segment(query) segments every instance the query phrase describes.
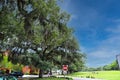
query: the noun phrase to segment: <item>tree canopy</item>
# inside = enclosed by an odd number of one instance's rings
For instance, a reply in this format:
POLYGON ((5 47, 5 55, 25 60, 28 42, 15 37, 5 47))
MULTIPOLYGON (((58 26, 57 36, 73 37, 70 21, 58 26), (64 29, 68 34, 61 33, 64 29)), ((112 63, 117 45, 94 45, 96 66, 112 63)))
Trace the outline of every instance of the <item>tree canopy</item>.
POLYGON ((0 0, 0 51, 9 49, 11 52, 8 59, 14 63, 20 63, 26 65, 33 65, 43 70, 49 67, 50 69, 54 65, 60 66, 64 64, 68 64, 69 65, 71 70, 74 71, 80 70, 84 63, 84 59, 85 55, 80 52, 78 43, 73 35, 73 31, 67 24, 69 20, 70 16, 69 14, 61 10, 59 6, 58 5, 56 0, 0 0))

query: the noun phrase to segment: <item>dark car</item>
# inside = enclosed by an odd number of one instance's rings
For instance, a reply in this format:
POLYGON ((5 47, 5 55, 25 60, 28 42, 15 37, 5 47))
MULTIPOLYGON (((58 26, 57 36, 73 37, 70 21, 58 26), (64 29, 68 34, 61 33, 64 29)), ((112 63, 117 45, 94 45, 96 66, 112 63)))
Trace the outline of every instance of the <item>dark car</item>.
POLYGON ((0 75, 0 80, 18 80, 16 77, 12 76, 10 76, 0 75))
POLYGON ((13 72, 8 75, 11 75, 17 77, 22 77, 23 75, 23 73, 21 72, 13 72))
POLYGON ((4 74, 4 72, 0 70, 0 75, 3 74, 4 74))

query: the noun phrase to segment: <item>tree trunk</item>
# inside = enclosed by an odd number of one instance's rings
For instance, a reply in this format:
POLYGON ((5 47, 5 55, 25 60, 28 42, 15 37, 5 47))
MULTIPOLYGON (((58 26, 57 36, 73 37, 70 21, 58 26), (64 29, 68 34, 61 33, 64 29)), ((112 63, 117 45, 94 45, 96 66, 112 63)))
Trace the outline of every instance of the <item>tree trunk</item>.
POLYGON ((41 68, 39 71, 39 78, 43 78, 43 70, 41 68))
POLYGON ((50 67, 50 76, 52 76, 52 69, 50 67))

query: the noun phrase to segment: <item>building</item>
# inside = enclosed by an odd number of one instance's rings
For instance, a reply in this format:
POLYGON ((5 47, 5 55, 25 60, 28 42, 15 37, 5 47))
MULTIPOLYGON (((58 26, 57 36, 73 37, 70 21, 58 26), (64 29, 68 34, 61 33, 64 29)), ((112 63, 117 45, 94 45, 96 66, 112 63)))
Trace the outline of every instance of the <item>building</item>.
POLYGON ((120 54, 116 56, 116 57, 119 67, 120 70, 120 54))
POLYGON ((22 72, 25 74, 39 74, 39 69, 32 66, 25 66, 22 68, 22 72))

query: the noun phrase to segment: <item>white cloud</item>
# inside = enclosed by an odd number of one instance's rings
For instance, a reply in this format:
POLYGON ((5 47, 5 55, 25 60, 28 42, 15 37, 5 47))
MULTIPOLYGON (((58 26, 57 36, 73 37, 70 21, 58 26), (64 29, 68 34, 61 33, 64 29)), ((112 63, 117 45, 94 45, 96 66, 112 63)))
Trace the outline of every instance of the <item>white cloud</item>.
POLYGON ((78 24, 79 22, 78 27, 80 28, 87 29, 85 28, 89 29, 97 27, 98 26, 93 26, 96 25, 99 21, 100 20, 101 20, 103 16, 99 14, 99 12, 93 8, 84 6, 83 6, 77 11, 75 12, 79 15, 76 16, 79 17, 78 24))
POLYGON ((118 49, 120 46, 120 24, 116 25, 118 26, 111 27, 106 29, 107 32, 109 32, 108 38, 106 38, 106 39, 101 41, 100 43, 99 41, 99 47, 97 48, 103 48, 114 49, 118 49))
MULTIPOLYGON (((114 23, 114 26, 111 26, 105 30, 108 34, 102 35, 105 36, 104 40, 100 38, 99 39, 98 31, 105 32, 101 30, 104 30, 106 28, 104 24, 104 23, 108 24, 109 21, 107 21, 108 19, 106 15, 101 13, 103 11, 108 9, 108 6, 112 3, 111 1, 113 0, 107 0, 104 5, 104 3, 103 2, 103 7, 100 11, 93 7, 85 5, 81 5, 83 4, 81 3, 80 2, 79 11, 77 6, 75 9, 75 3, 73 6, 72 0, 64 0, 63 5, 62 3, 61 8, 65 11, 66 11, 71 14, 71 18, 70 21, 72 22, 70 26, 75 26, 76 31, 79 31, 77 35, 79 38, 80 34, 80 31, 83 32, 85 31, 87 33, 82 33, 86 35, 85 36, 83 39, 87 39, 86 41, 90 41, 89 40, 87 40, 92 38, 92 40, 96 42, 90 42, 93 44, 96 44, 96 46, 92 46, 90 47, 82 45, 80 46, 82 51, 83 52, 87 53, 88 59, 89 66, 90 64, 91 66, 98 65, 103 65, 111 62, 116 59, 116 55, 120 53, 120 19, 114 20, 110 24, 114 23), (95 38, 98 37, 98 40, 95 38)), ((89 46, 89 43, 88 44, 89 46)))
POLYGON ((80 48, 81 52, 85 53, 87 50, 84 46, 80 45, 80 48))
POLYGON ((108 58, 112 56, 108 55, 108 51, 104 50, 105 51, 99 50, 92 52, 90 55, 99 59, 108 58))
POLYGON ((71 14, 70 21, 71 21, 78 18, 79 17, 75 14, 71 14))
POLYGON ((71 5, 71 0, 63 0, 60 4, 61 8, 66 11, 70 10, 69 9, 70 3, 71 5))
POLYGON ((66 13, 70 14, 70 18, 69 22, 71 22, 73 20, 77 19, 78 17, 74 12, 74 10, 72 6, 72 0, 64 0, 60 3, 58 3, 62 10, 63 11, 68 12, 66 13))
POLYGON ((94 50, 92 51, 91 51, 89 55, 100 59, 105 58, 113 58, 118 54, 120 53, 120 37, 118 36, 113 36, 109 38, 100 42, 99 41, 99 46, 91 50, 94 50))
POLYGON ((119 25, 118 23, 116 27, 112 27, 111 29, 111 27, 106 29, 106 31, 107 31, 113 34, 119 34, 120 32, 120 24, 119 25))
POLYGON ((85 29, 87 29, 85 28, 89 29, 97 27, 98 26, 93 26, 98 24, 96 23, 103 20, 100 20, 104 17, 103 16, 99 14, 99 13, 95 8, 88 6, 87 6, 83 4, 81 3, 83 2, 80 2, 78 7, 74 7, 77 5, 75 3, 74 5, 75 1, 74 3, 72 1, 74 0, 64 0, 63 3, 60 4, 60 6, 63 11, 67 11, 71 16, 70 21, 72 22, 73 20, 74 23, 72 25, 75 23, 77 23, 74 21, 78 21, 76 22, 78 23, 74 25, 76 27, 82 29, 80 28, 85 29))
POLYGON ((116 20, 111 20, 116 23, 120 23, 120 19, 114 19, 116 20))
POLYGON ((61 0, 58 4, 61 8, 64 12, 65 11, 69 12, 71 9, 70 10, 71 0, 63 0, 61 3, 61 0))
POLYGON ((118 23, 118 25, 111 28, 111 27, 106 30, 106 31, 110 32, 109 37, 106 39, 99 42, 99 46, 98 44, 96 48, 95 46, 92 50, 91 48, 91 51, 87 52, 88 54, 88 62, 89 64, 87 65, 92 66, 98 64, 96 65, 100 65, 98 66, 105 64, 103 65, 108 64, 111 62, 116 59, 116 55, 120 53, 120 26, 118 23))

